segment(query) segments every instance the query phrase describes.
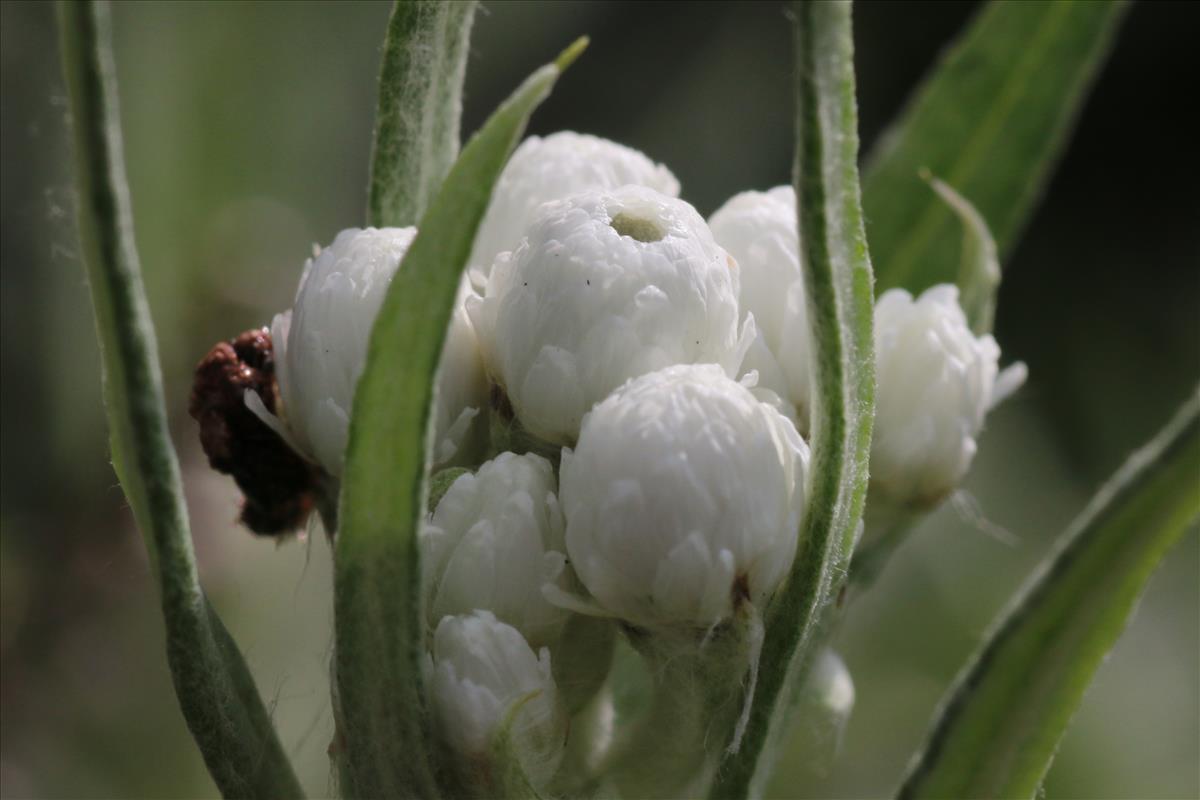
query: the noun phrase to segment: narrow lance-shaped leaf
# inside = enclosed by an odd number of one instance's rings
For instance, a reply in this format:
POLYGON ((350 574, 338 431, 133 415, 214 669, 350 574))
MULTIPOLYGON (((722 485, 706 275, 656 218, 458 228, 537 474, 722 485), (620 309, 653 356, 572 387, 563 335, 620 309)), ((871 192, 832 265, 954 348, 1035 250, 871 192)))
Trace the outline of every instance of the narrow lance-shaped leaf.
POLYGON ((1030 582, 1022 590, 958 678, 941 707, 923 752, 914 762, 899 795, 903 798, 1035 798, 1066 728, 1097 668, 1118 638, 1153 570, 1200 512, 1200 396, 1195 394, 1157 437, 1133 455, 1092 500, 1030 582))
POLYGON ((587 43, 582 39, 551 64, 539 69, 498 109, 465 148, 424 217, 417 234, 389 288, 372 332, 366 366, 356 391, 343 489, 341 529, 337 538, 335 599, 336 671, 350 785, 343 788, 352 795, 372 797, 440 797, 432 765, 432 749, 425 712, 423 689, 423 629, 419 589, 421 582, 417 533, 428 498, 427 451, 434 377, 461 274, 495 182, 535 107, 547 96, 558 76, 587 43))
POLYGON ((716 799, 760 795, 770 766, 763 754, 780 735, 803 655, 813 644, 840 568, 846 564, 865 499, 874 400, 872 275, 863 228, 856 163, 858 146, 850 3, 846 2, 802 2, 795 4, 796 145, 795 184, 810 333, 815 353, 812 454, 807 514, 801 528, 798 551, 787 582, 767 610, 765 637, 749 721, 739 748, 724 760, 710 795, 716 799))
POLYGON ((387 28, 380 78, 368 201, 370 225, 381 227, 402 227, 416 224, 432 200, 458 154, 460 143, 461 98, 471 31, 476 5, 475 0, 399 0, 394 6, 387 28))
POLYGON ((989 2, 957 43, 945 55, 867 159, 863 179, 863 202, 879 292, 899 285, 916 293, 938 282, 954 282, 958 264, 959 235, 952 212, 921 183, 918 172, 926 168, 969 198, 991 227, 1002 259, 1011 251, 1062 150, 1094 76, 1105 58, 1125 10, 1125 3, 1108 0, 1056 0, 1052 2, 989 2))
POLYGON ((101 353, 105 402, 114 466, 147 546, 160 594, 166 629, 168 659, 182 712, 219 790, 227 797, 272 798, 300 797, 301 792, 242 656, 203 594, 196 572, 177 459, 168 430, 155 338, 140 273, 124 166, 107 3, 65 2, 59 5, 60 45, 72 116, 81 250, 88 275, 101 353))
POLYGON ((959 266, 956 281, 960 294, 960 302, 973 332, 978 335, 991 332, 994 315, 995 300, 1001 277, 1001 272, 996 243, 985 220, 970 202, 951 187, 924 169, 921 176, 959 219, 962 229, 962 240, 959 266))
MULTIPOLYGON (((984 219, 968 200, 926 170, 922 170, 921 177, 959 219, 962 230, 961 254, 956 282, 960 292, 959 300, 971 329, 977 335, 991 333, 996 299, 1001 277, 996 244, 984 219)), ((892 555, 912 530, 928 513, 928 509, 911 508, 906 510, 884 507, 880 516, 875 516, 869 503, 865 511, 863 536, 853 553, 853 568, 850 573, 846 604, 871 587, 886 567, 892 555)))

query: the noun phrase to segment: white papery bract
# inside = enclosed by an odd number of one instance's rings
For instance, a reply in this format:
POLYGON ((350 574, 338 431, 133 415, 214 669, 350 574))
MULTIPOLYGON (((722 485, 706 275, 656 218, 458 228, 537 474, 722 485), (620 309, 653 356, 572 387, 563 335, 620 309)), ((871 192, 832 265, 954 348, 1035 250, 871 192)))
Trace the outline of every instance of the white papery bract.
MULTIPOLYGON (((289 439, 300 451, 336 476, 342 472, 354 391, 365 364, 370 333, 391 280, 417 231, 410 228, 348 229, 306 263, 292 310, 275 316, 272 326, 276 370, 289 439)), ((487 386, 474 334, 461 302, 469 290, 464 280, 448 332, 438 383, 434 461, 449 461, 471 421, 486 400, 487 386)))
POLYGON ((532 136, 523 141, 513 154, 495 185, 491 202, 476 237, 470 264, 488 271, 498 253, 516 248, 541 204, 587 190, 612 190, 628 184, 647 186, 669 196, 679 196, 679 183, 665 166, 655 163, 636 150, 599 137, 567 131, 562 131, 543 138, 532 136))
POLYGON ((779 409, 796 421, 802 431, 807 431, 811 401, 810 350, 804 287, 800 264, 795 193, 791 186, 778 186, 766 192, 750 191, 735 195, 710 217, 709 223, 715 240, 737 260, 740 270, 740 307, 743 317, 752 313, 757 329, 757 337, 742 366, 743 371, 756 370, 759 375, 756 393, 773 400, 769 392, 780 399, 779 409))
POLYGON ((496 260, 482 300, 469 299, 467 308, 478 333, 486 366, 493 379, 505 390, 518 417, 528 431, 552 443, 568 444, 576 438, 583 415, 625 380, 677 363, 717 363, 732 374, 740 363, 752 324, 738 337, 737 265, 713 240, 706 223, 689 204, 643 187, 629 186, 610 192, 588 192, 542 206, 519 249, 496 260))
POLYGON ((976 440, 988 411, 1023 384, 1026 372, 1023 363, 998 372, 999 347, 991 335, 974 336, 958 301, 958 287, 944 284, 927 289, 917 300, 903 289, 890 289, 879 298, 875 307, 876 411, 870 465, 872 495, 882 493, 895 504, 917 508, 931 507, 955 489, 967 471, 977 449, 976 440))
POLYGON ((436 385, 434 413, 435 426, 432 459, 434 468, 454 461, 472 434, 485 421, 481 414, 487 407, 488 382, 475 332, 466 310, 466 299, 474 294, 468 276, 464 274, 457 293, 453 313, 443 346, 436 385))
POLYGON ((566 518, 566 549, 577 575, 599 604, 615 615, 646 628, 685 625, 705 627, 729 616, 742 596, 760 608, 791 566, 805 503, 805 479, 810 451, 791 422, 714 365, 679 365, 633 379, 594 408, 585 419, 576 450, 564 452, 561 473, 561 497, 566 518))
POLYGON ((539 455, 504 453, 482 465, 476 473, 461 475, 440 500, 429 524, 422 529, 422 562, 426 583, 426 611, 431 626, 447 615, 463 614, 486 607, 501 620, 516 627, 534 647, 552 644, 560 633, 568 613, 544 600, 541 588, 545 581, 561 574, 564 568, 563 518, 556 496, 556 481, 552 465, 539 455))
POLYGON ((470 763, 490 763, 496 736, 511 715, 511 743, 526 775, 536 787, 551 778, 561 758, 566 734, 566 720, 557 707, 557 693, 547 648, 536 653, 515 628, 500 621, 490 612, 481 610, 467 615, 443 618, 435 630, 431 657, 427 662, 427 678, 437 730, 447 744, 470 763))

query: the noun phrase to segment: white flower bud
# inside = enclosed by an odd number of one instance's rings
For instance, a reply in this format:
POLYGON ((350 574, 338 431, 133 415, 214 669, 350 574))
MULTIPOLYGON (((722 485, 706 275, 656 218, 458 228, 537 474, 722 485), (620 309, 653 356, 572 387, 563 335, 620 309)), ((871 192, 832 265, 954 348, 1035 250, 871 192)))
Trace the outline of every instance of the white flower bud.
POLYGON ((872 490, 882 492, 893 502, 920 508, 930 507, 952 492, 966 474, 977 448, 976 440, 988 411, 1023 384, 1027 370, 1020 362, 998 373, 999 348, 992 335, 975 336, 968 326, 955 286, 944 284, 929 288, 916 300, 904 289, 890 289, 879 298, 875 307, 876 413, 870 464, 872 490))
POLYGON ((475 332, 466 311, 466 298, 474 294, 467 274, 463 275, 458 291, 453 312, 443 347, 437 380, 434 409, 435 428, 432 461, 435 468, 449 463, 457 458, 474 432, 478 432, 482 437, 484 417, 480 414, 487 408, 488 382, 475 332))
POLYGON ((505 390, 520 421, 531 433, 553 443, 569 443, 577 436, 583 415, 625 380, 678 363, 718 363, 732 374, 739 364, 751 334, 739 339, 736 264, 713 240, 705 222, 689 204, 643 187, 628 186, 609 192, 588 192, 542 206, 519 249, 497 258, 482 301, 467 301, 489 373, 505 390))
MULTIPOLYGON (((332 244, 307 261, 292 310, 276 316, 272 325, 276 369, 289 441, 335 476, 342 472, 354 391, 365 364, 369 336, 391 280, 417 231, 411 228, 349 229, 340 232, 332 244)), ((444 347, 436 410, 435 463, 448 460, 486 399, 487 384, 470 323, 461 307, 464 294, 469 290, 464 280, 444 347)))
POLYGON ((801 274, 795 193, 791 186, 778 186, 766 192, 749 191, 736 195, 711 216, 709 222, 715 240, 737 260, 740 268, 740 308, 743 315, 753 314, 758 335, 742 366, 743 371, 756 370, 759 374, 758 389, 772 392, 784 401, 781 410, 796 420, 802 432, 807 430, 810 410, 810 351, 803 279, 801 274))
POLYGON ((678 196, 680 184, 665 166, 655 163, 636 150, 599 137, 564 131, 543 138, 532 136, 523 141, 511 157, 496 184, 490 204, 477 234, 470 263, 488 271, 498 253, 516 249, 540 205, 584 191, 615 189, 628 184, 642 185, 673 197, 678 196))
POLYGON ((493 612, 499 619, 517 628, 535 648, 556 641, 568 614, 544 599, 541 589, 543 582, 562 573, 564 560, 563 519, 556 495, 556 482, 552 465, 538 455, 505 453, 482 465, 475 474, 464 474, 456 480, 437 505, 430 522, 422 531, 422 562, 426 583, 426 611, 431 628, 446 615, 464 614, 483 607, 493 612))
POLYGON ((842 658, 831 647, 823 647, 815 656, 802 685, 791 725, 793 730, 789 738, 793 743, 791 752, 799 755, 792 764, 803 772, 817 776, 826 775, 838 754, 855 701, 855 689, 852 677, 842 658))
POLYGON ((603 608, 638 625, 651 628, 678 625, 708 626, 731 615, 742 598, 760 607, 789 570, 797 545, 809 452, 792 423, 713 365, 680 365, 642 376, 621 387, 587 415, 575 452, 564 451, 561 473, 561 495, 566 521, 566 544, 571 563, 583 584, 603 608))
POLYGON ((489 611, 477 611, 469 615, 444 618, 435 630, 432 655, 427 664, 427 678, 435 721, 440 736, 462 758, 490 763, 496 737, 512 713, 510 735, 523 771, 535 786, 543 784, 552 776, 562 756, 567 724, 556 703, 557 695, 547 648, 535 653, 516 629, 497 620, 489 611))

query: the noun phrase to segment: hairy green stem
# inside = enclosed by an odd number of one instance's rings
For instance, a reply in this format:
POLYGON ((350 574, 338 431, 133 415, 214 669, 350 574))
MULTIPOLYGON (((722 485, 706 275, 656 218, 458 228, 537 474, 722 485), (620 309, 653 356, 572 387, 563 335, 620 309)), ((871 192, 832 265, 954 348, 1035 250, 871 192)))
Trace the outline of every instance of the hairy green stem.
POLYGON ((714 798, 740 798, 760 794, 770 769, 769 756, 782 733, 796 682, 802 679, 807 655, 817 643, 825 610, 837 590, 851 551, 865 500, 874 400, 872 276, 861 214, 856 161, 858 146, 850 3, 846 2, 798 2, 794 7, 796 106, 795 188, 814 365, 812 456, 807 510, 790 576, 765 614, 766 630, 757 687, 745 733, 739 748, 722 763, 710 795, 714 798))
POLYGON ((459 152, 462 91, 472 24, 476 7, 474 0, 400 0, 393 5, 384 45, 369 183, 368 214, 370 225, 396 227, 415 226, 433 199, 459 152))
POLYGON ((104 392, 114 466, 146 543, 161 598, 168 659, 181 710, 218 788, 227 797, 282 798, 301 797, 300 789, 241 653, 202 592, 195 566, 177 458, 170 439, 154 332, 142 283, 124 167, 108 4, 96 2, 61 2, 58 8, 61 52, 72 114, 81 249, 89 280, 101 352, 104 392))
POLYGON ((630 632, 630 641, 645 659, 653 680, 652 701, 642 716, 634 721, 624 740, 616 746, 608 776, 625 798, 679 798, 700 793, 711 779, 731 730, 735 729, 747 702, 745 687, 758 667, 756 642, 761 642, 761 621, 757 612, 747 604, 733 619, 706 632, 660 633, 630 632))

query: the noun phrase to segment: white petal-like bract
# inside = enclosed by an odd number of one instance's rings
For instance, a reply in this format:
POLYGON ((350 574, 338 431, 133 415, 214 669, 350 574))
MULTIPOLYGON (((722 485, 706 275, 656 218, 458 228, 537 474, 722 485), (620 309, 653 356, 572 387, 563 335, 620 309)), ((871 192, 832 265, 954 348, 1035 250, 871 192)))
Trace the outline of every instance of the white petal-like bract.
MULTIPOLYGON (((292 310, 276 316, 271 326, 277 375, 289 437, 308 456, 336 476, 342 472, 354 391, 365 364, 369 335, 393 276, 417 231, 411 228, 345 229, 325 248, 306 263, 292 310)), ((464 279, 445 343, 437 393, 435 462, 448 461, 486 398, 487 385, 473 331, 461 302, 470 289, 464 279)))
POLYGON ((809 450, 792 423, 714 365, 678 365, 631 380, 594 408, 585 419, 576 449, 564 452, 561 473, 561 496, 566 522, 567 551, 576 574, 602 607, 634 624, 649 627, 684 625, 705 627, 729 616, 742 598, 759 606, 774 590, 791 566, 804 507, 809 450))
POLYGON ((505 391, 525 429, 550 442, 566 444, 575 440, 583 414, 627 379, 678 363, 717 363, 731 373, 739 366, 749 334, 739 337, 736 263, 714 242, 705 222, 689 204, 643 187, 628 186, 612 191, 585 193, 542 206, 517 251, 500 255, 495 263, 482 300, 468 299, 468 310, 477 331, 488 373, 505 391))
POLYGON ((482 222, 474 244, 470 263, 487 271, 499 253, 516 249, 540 205, 587 190, 612 190, 628 184, 647 186, 669 196, 679 196, 679 183, 666 167, 655 163, 635 149, 598 137, 563 130, 545 137, 532 136, 525 139, 513 154, 497 181, 489 207, 482 222))
POLYGON ((458 478, 438 503, 431 520, 422 530, 422 563, 426 584, 426 612, 431 628, 445 616, 469 613, 476 609, 489 609, 501 620, 516 627, 534 647, 551 644, 557 639, 568 613, 544 600, 541 587, 553 573, 562 571, 564 558, 563 519, 556 495, 556 479, 552 465, 539 455, 504 453, 481 466, 475 474, 465 474, 458 478))
POLYGON ((432 461, 435 468, 455 461, 469 438, 483 429, 487 407, 488 382, 475 332, 466 311, 466 298, 473 295, 469 277, 464 273, 456 298, 453 313, 443 346, 436 387, 434 412, 435 425, 432 461))
POLYGON ((743 371, 756 370, 759 374, 758 389, 771 391, 784 401, 783 410, 797 421, 801 431, 807 431, 811 402, 810 353, 805 294, 800 263, 795 192, 791 186, 779 186, 765 192, 749 191, 734 196, 710 217, 709 223, 715 240, 737 260, 740 270, 740 308, 742 315, 753 314, 757 330, 757 338, 742 366, 743 371))
POLYGON ((916 299, 903 289, 890 289, 879 298, 875 307, 876 413, 870 464, 872 493, 881 492, 893 503, 919 508, 931 507, 955 489, 966 473, 977 449, 976 440, 988 411, 1025 381, 1025 365, 1016 364, 1001 373, 997 370, 1001 350, 991 335, 974 336, 958 301, 958 288, 944 283, 926 290, 916 299))
POLYGON ((522 768, 535 786, 543 784, 552 776, 562 756, 566 731, 566 719, 557 706, 557 693, 547 648, 535 653, 516 629, 498 620, 489 611, 477 611, 471 614, 444 618, 435 631, 427 677, 437 731, 445 742, 468 763, 488 763, 500 727, 514 710, 510 734, 522 768))

